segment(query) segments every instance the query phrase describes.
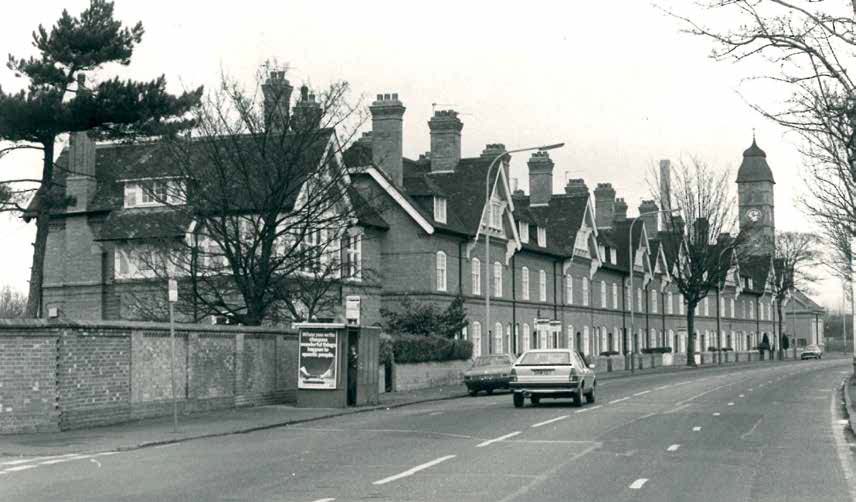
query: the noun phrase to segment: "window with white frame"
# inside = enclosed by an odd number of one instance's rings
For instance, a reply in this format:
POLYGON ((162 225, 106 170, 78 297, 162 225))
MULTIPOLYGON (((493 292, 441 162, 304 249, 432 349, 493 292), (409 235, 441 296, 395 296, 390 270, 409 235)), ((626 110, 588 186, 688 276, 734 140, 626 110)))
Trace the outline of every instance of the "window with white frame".
POLYGON ((710 316, 710 312, 709 297, 705 297, 704 300, 704 315, 706 316, 710 316))
POLYGON ((494 346, 494 353, 503 353, 503 328, 501 322, 496 322, 494 328, 493 334, 494 346))
POLYGON ((607 289, 606 282, 602 280, 600 283, 600 292, 601 308, 607 308, 607 289))
POLYGON ((546 228, 539 226, 537 228, 537 237, 538 245, 542 247, 546 247, 547 238, 546 235, 546 228))
POLYGON ((573 285, 573 278, 569 273, 565 277, 565 289, 566 287, 565 296, 565 300, 566 304, 573 304, 573 294, 574 290, 573 285))
POLYGON ((472 295, 481 295, 481 277, 480 260, 477 258, 473 258, 471 262, 472 295))
POLYGON ((522 243, 529 243, 529 223, 524 221, 519 221, 518 223, 520 239, 522 243))
POLYGON ((522 298, 524 300, 530 300, 530 287, 529 272, 528 268, 524 266, 521 271, 521 276, 522 298))
POLYGON ((490 222, 490 227, 495 230, 501 230, 502 226, 503 204, 498 201, 491 201, 490 222))
POLYGON ((578 350, 578 347, 575 346, 574 327, 570 323, 567 327, 567 348, 574 350, 578 350))
POLYGON ((724 297, 720 297, 719 306, 720 314, 721 316, 725 316, 726 305, 724 297))
POLYGON ((667 314, 671 315, 674 314, 673 294, 670 290, 670 292, 667 292, 666 299, 667 304, 666 306, 666 310, 667 314))
POLYGON ((520 352, 523 352, 532 348, 531 343, 531 339, 530 326, 528 323, 524 323, 523 326, 522 342, 522 346, 520 352))
POLYGON ((480 323, 476 321, 477 322, 473 322, 472 331, 472 337, 473 353, 472 351, 473 358, 479 357, 481 354, 481 327, 480 323))
POLYGON ((735 318, 736 318, 736 303, 735 298, 732 297, 730 300, 730 317, 735 318))
POLYGON ((438 251, 436 254, 436 271, 437 291, 447 291, 447 281, 446 254, 442 251, 438 251))
POLYGON ((637 311, 639 312, 643 312, 643 293, 642 288, 637 288, 636 292, 637 294, 637 311))
POLYGON ((539 301, 543 302, 547 301, 547 284, 546 274, 544 270, 539 270, 539 301))
POLYGON ((124 207, 126 208, 163 206, 169 204, 178 204, 183 197, 182 192, 183 184, 180 180, 171 178, 165 179, 157 179, 131 180, 124 182, 124 207))
POLYGON ((750 302, 749 305, 749 319, 754 319, 755 317, 755 309, 754 302, 750 302))
POLYGON ((656 289, 652 289, 651 292, 651 309, 653 313, 657 313, 658 309, 658 292, 656 289))
POLYGON ((617 310, 618 308, 619 310, 618 297, 618 287, 616 283, 612 283, 612 304, 613 304, 612 308, 617 310))
POLYGON ((434 218, 436 222, 443 223, 447 223, 447 199, 443 197, 434 196, 434 218))
POLYGON ((582 298, 584 307, 589 305, 589 282, 587 277, 582 277, 582 298))
POLYGON ((685 315, 686 313, 686 305, 683 297, 679 296, 678 298, 679 312, 680 315, 685 315))
POLYGON ((494 297, 502 297, 502 264, 497 260, 494 264, 494 297))
POLYGON ((354 235, 345 235, 343 239, 345 246, 343 269, 347 278, 358 280, 362 279, 362 248, 362 239, 360 234, 354 235))
POLYGON ((610 263, 615 264, 617 264, 617 250, 614 248, 609 248, 610 254, 610 263))

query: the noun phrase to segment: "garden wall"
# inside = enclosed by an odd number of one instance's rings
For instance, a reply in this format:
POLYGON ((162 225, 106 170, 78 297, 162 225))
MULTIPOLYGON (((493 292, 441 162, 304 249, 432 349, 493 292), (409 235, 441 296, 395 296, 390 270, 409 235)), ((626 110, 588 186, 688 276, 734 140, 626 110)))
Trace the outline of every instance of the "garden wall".
MULTIPOLYGON (((115 423, 141 418, 169 414, 172 410, 172 384, 170 368, 171 339, 168 324, 159 323, 121 322, 56 322, 40 320, 0 321, 0 433, 52 431, 115 423)), ((291 331, 241 327, 177 324, 175 333, 176 375, 176 395, 181 413, 242 406, 289 402, 296 398, 297 336, 291 331)))

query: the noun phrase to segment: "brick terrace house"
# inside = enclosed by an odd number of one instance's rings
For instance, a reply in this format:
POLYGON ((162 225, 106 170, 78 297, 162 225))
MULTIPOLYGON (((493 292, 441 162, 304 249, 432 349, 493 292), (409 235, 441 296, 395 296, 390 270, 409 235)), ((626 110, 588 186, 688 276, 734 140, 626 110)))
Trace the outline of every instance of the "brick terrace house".
MULTIPOLYGON (((665 346, 682 353, 687 347, 685 305, 670 280, 671 262, 657 238, 661 225, 657 217, 627 218, 627 205, 608 182, 596 185, 593 198, 583 179, 570 180, 562 193, 553 193, 554 163, 546 152, 535 152, 527 161, 530 193, 512 189, 507 163, 496 170, 489 203, 485 204, 485 181, 488 167, 505 146, 489 144, 478 157, 462 158, 462 122, 456 111, 437 110, 429 121, 431 151, 415 160, 403 157, 404 106, 396 94, 384 94, 371 104, 372 129, 343 154, 354 192, 379 208, 362 215, 352 229, 348 252, 360 267, 376 271, 356 288, 342 287, 342 307, 330 316, 343 319, 345 294, 361 295, 362 323, 380 324, 380 307, 396 310, 403 295, 444 307, 461 293, 470 322, 461 335, 473 341, 476 354, 499 352, 518 353, 529 347, 575 347, 588 354, 665 346), (491 298, 490 326, 485 326, 485 295, 491 298), (634 311, 636 333, 630 331, 630 305, 634 311), (485 251, 485 232, 490 236, 489 260, 485 251), (629 290, 629 274, 633 274, 633 290, 629 290)), ((65 188, 78 202, 52 216, 46 261, 43 313, 73 318, 118 319, 135 316, 122 301, 125 290, 150 287, 152 279, 122 260, 122 251, 170 231, 180 238, 190 222, 177 220, 142 198, 124 196, 142 181, 133 175, 141 163, 158 161, 147 146, 96 145, 83 134, 75 134, 57 164, 70 167, 65 188)), ((746 263, 738 264, 719 296, 706 298, 697 310, 697 347, 729 347, 735 350, 753 350, 766 332, 773 342, 775 310, 768 285, 773 280, 771 250, 767 247, 746 263), (716 321, 717 309, 720 313, 719 334, 716 321)), ((753 232, 773 231, 773 178, 764 153, 753 143, 744 155, 738 178, 741 228, 751 221, 753 232)), ((822 344, 822 328, 812 306, 798 316, 809 320, 797 332, 822 344)), ((639 214, 658 209, 654 201, 642 201, 639 214)), ((663 161, 661 177, 668 180, 669 162, 663 161)))

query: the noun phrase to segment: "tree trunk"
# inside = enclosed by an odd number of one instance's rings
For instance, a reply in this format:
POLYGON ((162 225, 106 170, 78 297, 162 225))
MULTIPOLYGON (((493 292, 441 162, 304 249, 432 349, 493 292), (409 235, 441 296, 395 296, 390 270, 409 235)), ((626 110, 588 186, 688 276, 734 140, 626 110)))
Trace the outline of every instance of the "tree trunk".
POLYGON ((694 355, 695 351, 694 318, 695 305, 691 306, 688 303, 687 308, 687 366, 695 368, 696 364, 694 355))
MULTIPOLYGON (((782 328, 783 326, 782 307, 781 300, 777 300, 776 304, 777 304, 778 325, 779 329, 778 330, 779 350, 781 350, 781 341, 783 334, 782 328)), ((792 341, 795 343, 795 339, 792 341)))
POLYGON ((42 291, 45 253, 49 228, 49 222, 51 205, 50 192, 52 187, 54 144, 53 139, 44 144, 43 172, 41 185, 35 195, 35 202, 37 207, 36 216, 36 237, 33 246, 33 257, 29 285, 29 289, 26 313, 26 317, 37 318, 42 317, 42 291))

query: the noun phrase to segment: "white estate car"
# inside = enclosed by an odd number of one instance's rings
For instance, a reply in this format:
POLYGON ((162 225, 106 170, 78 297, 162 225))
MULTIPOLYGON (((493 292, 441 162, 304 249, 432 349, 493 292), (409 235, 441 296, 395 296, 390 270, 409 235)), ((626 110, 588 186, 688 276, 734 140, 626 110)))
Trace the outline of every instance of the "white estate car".
POLYGON ((519 357, 512 367, 509 385, 513 392, 513 402, 515 407, 522 407, 527 396, 533 405, 537 405, 542 398, 572 398, 574 406, 581 406, 583 395, 588 403, 595 403, 596 377, 593 364, 589 364, 583 355, 571 349, 537 349, 527 351, 519 357))

